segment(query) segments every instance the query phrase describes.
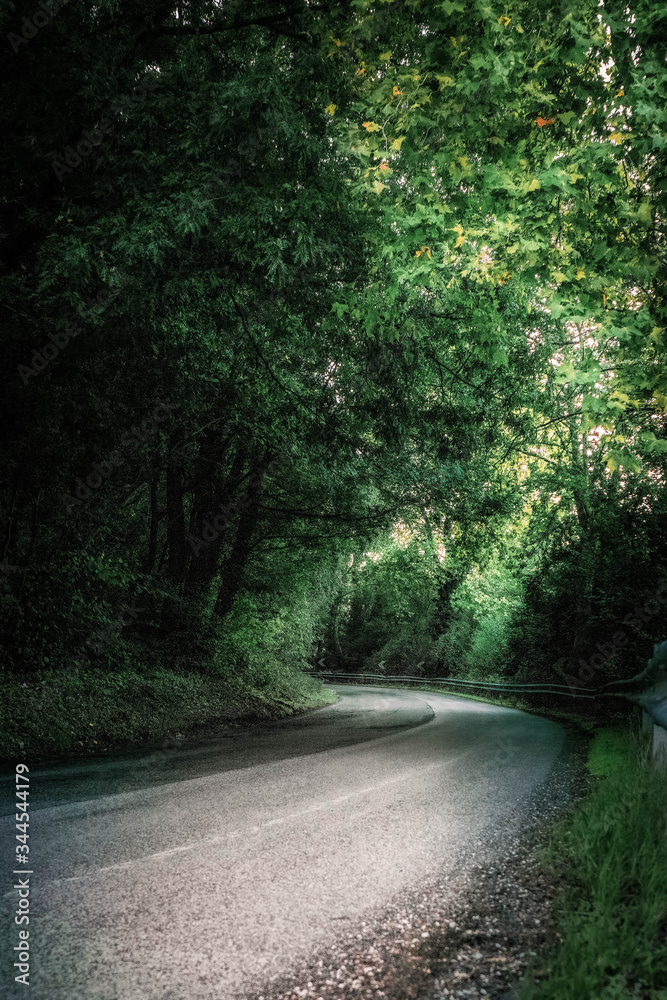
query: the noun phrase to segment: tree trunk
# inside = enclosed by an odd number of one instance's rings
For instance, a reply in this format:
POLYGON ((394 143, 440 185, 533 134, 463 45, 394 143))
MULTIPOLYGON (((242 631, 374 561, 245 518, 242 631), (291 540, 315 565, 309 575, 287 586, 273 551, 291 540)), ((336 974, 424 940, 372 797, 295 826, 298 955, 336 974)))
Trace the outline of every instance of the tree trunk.
POLYGON ((149 488, 149 530, 148 547, 146 557, 144 561, 144 573, 151 574, 155 567, 157 553, 158 531, 158 520, 159 522, 157 495, 157 473, 151 472, 148 482, 149 488))
MULTIPOLYGON (((247 457, 247 449, 239 443, 229 473, 221 484, 217 480, 211 481, 210 472, 211 454, 204 463, 195 487, 195 498, 193 503, 190 521, 190 538, 202 540, 207 524, 214 525, 222 510, 226 509, 239 484, 247 457)), ((192 596, 206 591, 215 577, 223 544, 229 537, 229 532, 225 526, 220 529, 208 528, 209 534, 216 534, 202 545, 193 543, 186 579, 186 593, 192 596)), ((220 461, 223 456, 218 453, 215 461, 220 461)))
POLYGON ((251 551, 250 544, 259 519, 259 507, 264 477, 269 463, 266 456, 255 468, 251 475, 248 490, 242 499, 243 507, 238 519, 238 526, 232 549, 221 570, 222 580, 213 613, 222 620, 231 609, 241 584, 245 568, 251 551))
POLYGON ((168 553, 166 576, 174 584, 183 584, 185 579, 187 555, 186 546, 185 517, 183 503, 183 487, 181 470, 169 463, 166 472, 167 533, 168 553))
POLYGON ((167 594, 163 599, 160 627, 161 631, 165 636, 179 631, 184 627, 181 605, 179 598, 182 593, 187 565, 185 522, 183 502, 183 490, 182 471, 170 463, 166 470, 167 543, 167 562, 165 576, 174 585, 178 596, 167 594))

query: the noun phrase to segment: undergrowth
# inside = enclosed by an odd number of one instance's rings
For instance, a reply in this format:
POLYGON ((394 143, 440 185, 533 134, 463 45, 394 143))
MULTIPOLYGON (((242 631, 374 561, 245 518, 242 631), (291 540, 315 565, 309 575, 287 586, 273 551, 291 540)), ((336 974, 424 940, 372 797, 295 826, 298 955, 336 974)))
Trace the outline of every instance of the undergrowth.
POLYGON ((557 904, 561 938, 557 948, 527 975, 520 992, 521 1000, 667 1000, 667 772, 650 766, 650 749, 644 736, 627 728, 602 729, 595 734, 589 752, 588 767, 597 784, 584 803, 574 806, 567 817, 555 827, 544 860, 564 887, 557 904))
POLYGON ((318 681, 300 671, 284 669, 279 677, 274 675, 271 685, 254 683, 252 678, 180 673, 163 668, 149 670, 41 672, 22 679, 9 675, 0 676, 0 759, 10 761, 102 752, 107 749, 135 746, 179 732, 183 734, 203 726, 243 719, 248 721, 281 717, 329 703, 336 697, 318 681))

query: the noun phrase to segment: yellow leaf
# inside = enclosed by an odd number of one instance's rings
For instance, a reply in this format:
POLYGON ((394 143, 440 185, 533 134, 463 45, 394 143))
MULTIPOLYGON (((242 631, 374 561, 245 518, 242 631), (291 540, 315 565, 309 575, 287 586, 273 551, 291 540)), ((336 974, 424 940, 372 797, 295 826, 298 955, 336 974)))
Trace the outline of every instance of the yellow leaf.
POLYGON ((662 328, 655 326, 652 330, 650 335, 650 339, 657 343, 659 338, 660 333, 666 328, 662 328))
POLYGON ((512 18, 502 15, 504 16, 502 16, 498 18, 498 22, 504 24, 502 25, 506 26, 510 23, 511 19, 512 18))
POLYGON ((330 103, 332 104, 328 105, 325 109, 325 112, 331 115, 333 115, 336 109, 336 104, 330 103))
POLYGON ((657 408, 663 412, 667 411, 667 396, 661 393, 656 391, 654 395, 655 402, 657 408))
POLYGON ((462 235, 457 238, 455 245, 457 248, 461 246, 465 241, 466 237, 462 235))
POLYGON ((457 158, 461 166, 461 168, 464 172, 467 168, 468 162, 468 158, 465 156, 461 156, 457 158))
POLYGON ((376 132, 381 130, 381 126, 376 123, 372 121, 368 121, 361 124, 369 133, 376 132))
POLYGON ((403 94, 403 91, 396 86, 394 86, 392 92, 393 96, 398 96, 403 94))
POLYGON ((440 82, 443 87, 453 86, 455 82, 453 78, 447 75, 440 74, 436 74, 436 79, 440 82))
POLYGON ((454 228, 453 226, 451 231, 454 231, 462 235, 464 231, 462 226, 459 222, 454 228))
POLYGON ((607 461, 607 467, 612 473, 619 467, 619 463, 615 457, 610 457, 607 461))
POLYGON ((517 25, 516 24, 515 29, 518 33, 524 33, 524 29, 519 25, 517 25))
POLYGON ((389 50, 379 55, 379 60, 382 61, 390 61, 391 55, 391 51, 389 50))
POLYGON ((536 178, 534 178, 527 187, 526 191, 529 192, 539 189, 541 186, 540 181, 536 178))
POLYGON ((575 276, 576 280, 580 280, 585 277, 585 272, 582 268, 578 268, 575 276))
POLYGON ((559 282, 563 282, 567 280, 567 276, 562 272, 560 271, 556 271, 553 275, 554 279, 559 282))
POLYGON ((379 181, 380 180, 375 180, 372 186, 375 193, 379 195, 387 186, 379 181))
POLYGON ((624 141, 624 137, 622 133, 618 132, 613 132, 609 137, 610 141, 616 145, 620 145, 624 141))
POLYGON ((402 143, 404 142, 405 137, 403 136, 392 141, 391 146, 392 150, 400 151, 402 143))

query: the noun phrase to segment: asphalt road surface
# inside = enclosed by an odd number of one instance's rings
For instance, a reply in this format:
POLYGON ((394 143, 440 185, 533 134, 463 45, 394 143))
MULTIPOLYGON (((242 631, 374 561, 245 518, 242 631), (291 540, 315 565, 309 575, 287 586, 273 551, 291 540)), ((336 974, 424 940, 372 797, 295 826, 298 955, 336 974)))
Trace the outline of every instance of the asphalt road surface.
POLYGON ((228 1000, 240 996, 257 997, 268 978, 283 972, 429 874, 435 873, 467 846, 498 827, 550 772, 564 745, 563 729, 551 721, 501 707, 433 693, 338 685, 339 703, 295 719, 229 732, 209 740, 160 748, 148 754, 36 768, 30 772, 30 865, 14 864, 13 776, 3 782, 0 829, 3 869, 0 995, 35 1000, 228 1000), (30 989, 14 981, 19 926, 14 923, 18 897, 14 868, 31 870, 29 903, 30 989))

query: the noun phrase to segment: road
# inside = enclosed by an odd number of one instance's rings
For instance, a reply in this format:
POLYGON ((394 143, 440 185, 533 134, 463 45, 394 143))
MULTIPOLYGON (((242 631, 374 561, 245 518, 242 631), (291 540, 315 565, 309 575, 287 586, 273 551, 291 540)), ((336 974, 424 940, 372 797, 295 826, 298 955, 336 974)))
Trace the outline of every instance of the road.
MULTIPOLYGON (((300 717, 146 754, 38 768, 31 772, 30 857, 30 997, 34 1000, 220 1000, 259 995, 266 978, 278 975, 421 879, 436 872, 466 847, 503 822, 550 772, 564 745, 563 729, 551 721, 494 705, 425 692, 338 686, 339 703, 300 717)), ((25 986, 14 984, 11 954, 19 928, 11 924, 18 900, 13 885, 14 820, 4 781, 0 835, 6 888, 2 897, 2 996, 25 997, 25 986)))

